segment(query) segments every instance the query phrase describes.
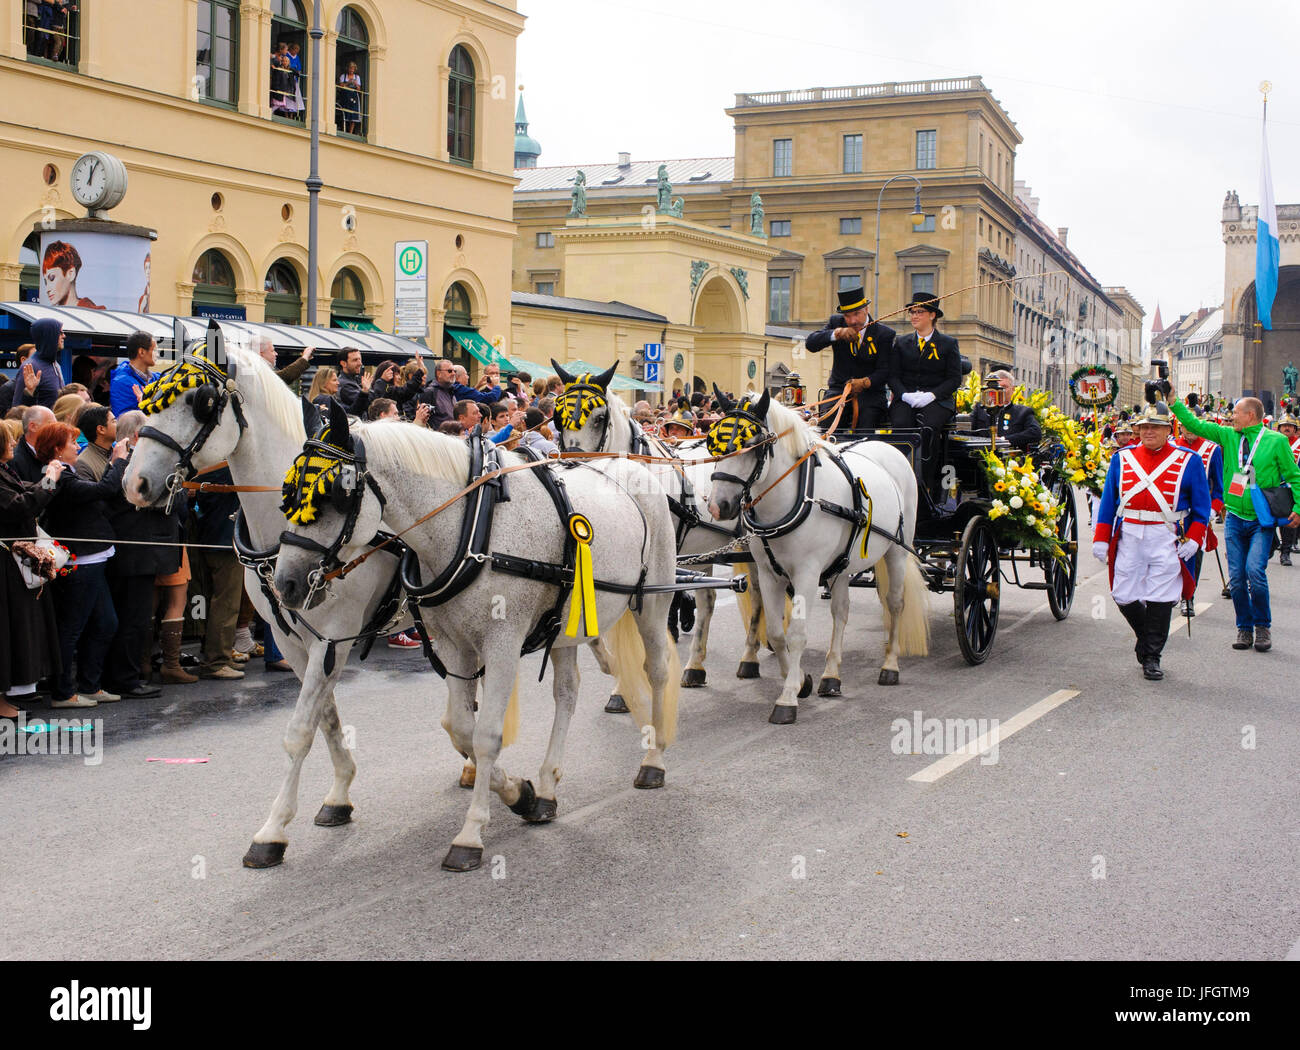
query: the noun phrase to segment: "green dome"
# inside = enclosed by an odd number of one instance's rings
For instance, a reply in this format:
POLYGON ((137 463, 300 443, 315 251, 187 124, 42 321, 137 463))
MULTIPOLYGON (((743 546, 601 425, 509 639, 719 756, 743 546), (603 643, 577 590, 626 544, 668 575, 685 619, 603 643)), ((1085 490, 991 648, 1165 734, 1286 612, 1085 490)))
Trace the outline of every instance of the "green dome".
POLYGON ((541 145, 533 138, 528 135, 528 123, 524 108, 522 90, 518 100, 515 122, 516 131, 514 151, 516 168, 531 167, 536 167, 536 160, 542 151, 541 145))

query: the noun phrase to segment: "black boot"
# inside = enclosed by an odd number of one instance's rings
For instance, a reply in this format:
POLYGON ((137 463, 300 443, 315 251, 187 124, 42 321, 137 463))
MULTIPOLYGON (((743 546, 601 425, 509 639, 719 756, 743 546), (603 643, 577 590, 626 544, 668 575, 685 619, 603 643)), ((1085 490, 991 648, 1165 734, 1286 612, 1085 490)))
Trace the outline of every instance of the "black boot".
POLYGON ((1145 610, 1142 602, 1136 601, 1125 604, 1118 604, 1119 610, 1133 630, 1137 640, 1135 647, 1135 654, 1139 663, 1144 665, 1146 661, 1146 629, 1145 610))
POLYGON ((1168 637, 1173 608, 1178 603, 1147 601, 1145 622, 1146 658, 1143 662, 1144 677, 1151 680, 1160 680, 1164 677, 1160 665, 1160 656, 1168 637))
POLYGON ((696 614, 696 602, 694 596, 688 592, 679 592, 680 602, 678 614, 680 629, 684 634, 692 631, 695 624, 696 614))

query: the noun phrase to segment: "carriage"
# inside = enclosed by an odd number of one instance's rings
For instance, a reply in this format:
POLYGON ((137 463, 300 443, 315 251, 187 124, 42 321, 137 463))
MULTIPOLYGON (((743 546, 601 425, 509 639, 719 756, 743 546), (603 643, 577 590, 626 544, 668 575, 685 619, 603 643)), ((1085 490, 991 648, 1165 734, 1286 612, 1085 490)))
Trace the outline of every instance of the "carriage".
MULTIPOLYGON (((1024 589, 1046 591, 1050 610, 1057 621, 1068 617, 1075 591, 1078 559, 1078 519, 1072 486, 1061 469, 1062 449, 1048 438, 1030 453, 1041 482, 1061 503, 1055 538, 1065 556, 1063 561, 1046 550, 1016 544, 989 514, 995 500, 979 457, 983 451, 1008 451, 1006 442, 972 432, 969 414, 953 417, 937 446, 940 454, 939 475, 953 479, 956 494, 937 502, 922 482, 921 464, 922 432, 919 428, 850 432, 836 442, 841 449, 862 441, 885 441, 901 451, 914 467, 923 510, 918 519, 914 543, 928 587, 936 593, 953 592, 957 638, 963 657, 972 665, 982 664, 991 653, 998 626, 1002 585, 1011 583, 1024 589)), ((854 580, 854 586, 875 586, 869 572, 854 580)))

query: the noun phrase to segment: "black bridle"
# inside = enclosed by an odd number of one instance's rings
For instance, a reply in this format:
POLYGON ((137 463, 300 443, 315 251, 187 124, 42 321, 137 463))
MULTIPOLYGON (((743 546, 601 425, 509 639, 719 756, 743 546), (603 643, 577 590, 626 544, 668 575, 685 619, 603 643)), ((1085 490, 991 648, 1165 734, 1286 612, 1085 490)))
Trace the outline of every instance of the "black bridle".
POLYGON ((317 591, 326 584, 326 577, 343 566, 339 553, 351 541, 359 517, 366 487, 371 490, 379 502, 382 513, 386 500, 378 483, 367 470, 364 445, 360 438, 353 436, 351 452, 317 439, 308 439, 286 478, 282 508, 287 517, 306 501, 315 501, 310 491, 315 486, 320 473, 338 471, 327 491, 328 505, 343 515, 343 526, 329 546, 289 530, 281 532, 279 543, 319 554, 322 561, 308 575, 308 591, 302 606, 308 609, 317 591), (323 462, 324 466, 309 475, 309 470, 323 462))
POLYGON ((711 484, 720 481, 736 483, 741 486, 742 496, 747 503, 751 498, 751 489, 765 467, 769 457, 773 455, 774 437, 768 430, 764 420, 739 406, 727 412, 709 430, 707 450, 713 455, 724 455, 750 449, 757 453, 754 465, 746 479, 721 470, 715 470, 710 477, 711 484))
MULTIPOLYGON (((192 460, 220 423, 223 411, 229 403, 242 435, 248 426, 242 407, 242 399, 233 380, 225 372, 202 357, 191 356, 177 363, 148 388, 144 401, 148 401, 148 390, 164 389, 169 385, 174 385, 186 368, 196 370, 206 382, 200 382, 180 396, 192 397, 192 411, 201 428, 185 447, 168 434, 151 426, 141 427, 138 437, 155 440, 178 455, 177 466, 168 476, 165 482, 167 497, 165 512, 170 514, 175 500, 195 471, 192 460)), ((153 410, 160 411, 168 405, 153 410)))

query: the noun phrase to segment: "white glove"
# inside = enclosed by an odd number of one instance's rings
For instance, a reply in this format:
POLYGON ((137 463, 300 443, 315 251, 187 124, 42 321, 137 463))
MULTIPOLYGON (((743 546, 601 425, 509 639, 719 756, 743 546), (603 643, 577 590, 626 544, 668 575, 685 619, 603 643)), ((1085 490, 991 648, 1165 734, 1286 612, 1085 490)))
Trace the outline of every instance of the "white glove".
POLYGON ((1199 550, 1199 545, 1196 541, 1188 539, 1177 546, 1177 551, 1178 557, 1184 561, 1189 561, 1193 559, 1199 550))
POLYGON ((1109 547, 1109 543, 1099 541, 1093 543, 1093 554, 1096 559, 1103 563, 1108 563, 1109 547))
POLYGON ((910 392, 902 394, 902 400, 908 405, 912 407, 917 407, 917 402, 920 396, 920 392, 910 392))
POLYGON ((936 400, 935 396, 932 392, 925 391, 914 394, 915 399, 912 403, 913 407, 919 409, 927 406, 936 400))

